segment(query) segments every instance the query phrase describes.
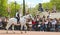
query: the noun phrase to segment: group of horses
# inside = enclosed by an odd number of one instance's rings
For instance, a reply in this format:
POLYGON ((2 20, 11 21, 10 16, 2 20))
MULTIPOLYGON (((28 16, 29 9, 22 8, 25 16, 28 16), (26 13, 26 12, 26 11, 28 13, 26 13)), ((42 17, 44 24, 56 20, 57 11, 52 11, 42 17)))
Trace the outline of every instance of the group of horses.
POLYGON ((16 26, 21 25, 21 33, 24 33, 22 32, 23 28, 24 25, 25 29, 24 27, 25 31, 26 34, 27 27, 26 23, 28 22, 26 20, 30 18, 33 19, 32 15, 30 14, 27 15, 23 16, 20 15, 20 19, 19 22, 21 23, 17 24, 17 19, 15 18, 10 18, 8 21, 6 28, 7 31, 6 31, 8 34, 8 30, 11 25, 12 25, 12 29, 13 33, 15 33, 14 30, 14 25, 18 25, 16 26))

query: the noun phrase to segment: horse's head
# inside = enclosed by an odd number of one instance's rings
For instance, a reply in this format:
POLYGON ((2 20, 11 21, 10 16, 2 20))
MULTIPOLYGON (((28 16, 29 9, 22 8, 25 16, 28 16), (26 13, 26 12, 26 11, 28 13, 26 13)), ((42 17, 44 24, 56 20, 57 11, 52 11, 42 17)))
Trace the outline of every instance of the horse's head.
POLYGON ((33 21, 33 18, 31 14, 27 14, 29 15, 26 15, 26 19, 32 19, 33 21))
POLYGON ((19 14, 20 19, 23 15, 21 14, 19 14))

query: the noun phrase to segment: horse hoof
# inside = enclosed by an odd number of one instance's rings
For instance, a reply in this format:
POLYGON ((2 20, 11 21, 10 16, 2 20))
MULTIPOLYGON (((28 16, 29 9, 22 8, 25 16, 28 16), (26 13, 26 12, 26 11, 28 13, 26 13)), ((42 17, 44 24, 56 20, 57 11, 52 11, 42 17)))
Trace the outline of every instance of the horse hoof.
POLYGON ((8 32, 5 33, 8 34, 8 32))
POLYGON ((14 34, 16 33, 14 32, 13 32, 14 34))
POLYGON ((25 33, 27 33, 26 30, 25 33))
POLYGON ((20 33, 23 34, 23 32, 20 33))

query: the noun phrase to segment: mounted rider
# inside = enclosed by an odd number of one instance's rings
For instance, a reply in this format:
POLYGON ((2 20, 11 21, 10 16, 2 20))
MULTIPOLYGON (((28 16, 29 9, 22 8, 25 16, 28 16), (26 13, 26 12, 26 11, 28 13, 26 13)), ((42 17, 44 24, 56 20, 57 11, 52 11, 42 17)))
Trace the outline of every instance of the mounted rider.
POLYGON ((17 22, 18 24, 20 19, 19 12, 19 11, 17 9, 16 16, 17 22))

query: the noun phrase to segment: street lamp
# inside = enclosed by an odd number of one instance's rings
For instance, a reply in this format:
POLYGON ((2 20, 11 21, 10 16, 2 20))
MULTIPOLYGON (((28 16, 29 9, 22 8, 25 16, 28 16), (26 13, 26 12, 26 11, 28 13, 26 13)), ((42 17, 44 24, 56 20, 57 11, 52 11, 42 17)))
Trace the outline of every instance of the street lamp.
POLYGON ((23 17, 25 14, 25 0, 23 0, 23 17))

